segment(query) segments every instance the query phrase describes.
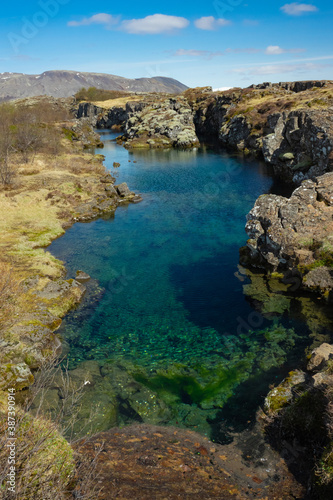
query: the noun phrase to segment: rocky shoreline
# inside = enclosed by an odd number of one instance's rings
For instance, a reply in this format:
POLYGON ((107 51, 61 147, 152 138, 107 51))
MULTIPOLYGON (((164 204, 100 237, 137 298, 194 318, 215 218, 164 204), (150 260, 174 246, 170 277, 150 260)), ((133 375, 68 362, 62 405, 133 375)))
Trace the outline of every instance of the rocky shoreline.
POLYGON ((189 89, 179 96, 167 97, 140 96, 136 102, 123 102, 121 106, 113 106, 111 100, 106 103, 82 103, 78 105, 77 115, 91 121, 96 127, 103 128, 115 126, 124 131, 118 141, 129 148, 143 148, 196 147, 199 143, 199 137, 207 141, 216 141, 222 146, 249 156, 261 158, 272 167, 276 177, 298 186, 304 181, 309 180, 288 201, 276 196, 260 197, 255 207, 248 217, 247 230, 249 238, 247 255, 242 254, 242 262, 257 267, 280 272, 295 272, 297 268, 299 278, 307 289, 325 294, 333 285, 328 271, 310 268, 325 267, 322 263, 329 260, 330 206, 332 202, 333 191, 332 176, 324 174, 333 170, 333 83, 329 81, 309 82, 286 82, 278 84, 266 83, 246 89, 234 89, 223 92, 212 92, 211 88, 189 89), (263 236, 268 226, 272 237, 269 241, 263 236))
POLYGON ((246 229, 249 239, 246 246, 241 251, 241 262, 245 265, 266 270, 271 273, 281 273, 282 277, 292 276, 298 283, 298 289, 312 291, 325 297, 328 301, 332 301, 333 275, 332 267, 333 237, 333 173, 328 173, 313 180, 304 181, 300 187, 295 190, 289 199, 274 195, 262 195, 256 202, 254 207, 248 215, 246 229))
MULTIPOLYGON (((63 265, 42 249, 64 233, 74 222, 86 222, 106 214, 112 214, 120 204, 140 202, 142 198, 131 191, 125 183, 115 186, 115 180, 102 164, 103 155, 79 154, 75 150, 70 152, 69 161, 56 170, 44 167, 43 158, 37 159, 40 169, 31 175, 31 182, 23 187, 19 180, 10 192, 10 197, 3 193, 3 202, 9 221, 13 216, 13 227, 7 226, 7 233, 3 234, 4 256, 8 262, 4 269, 8 276, 8 281, 15 283, 16 297, 10 320, 4 325, 0 341, 0 398, 9 387, 19 390, 29 387, 34 379, 33 372, 41 366, 52 352, 61 352, 61 343, 56 334, 64 316, 81 301, 86 291, 80 274, 72 279, 65 279, 66 270, 63 265), (24 222, 27 228, 22 241, 16 236, 15 221, 15 213, 22 203, 36 203, 36 209, 46 217, 34 227, 27 212, 24 222), (13 241, 9 246, 6 241, 13 241), (16 247, 23 250, 15 251, 16 247)), ((81 148, 100 143, 90 129, 79 124, 73 124, 71 129, 76 135, 75 139, 81 148)), ((25 172, 25 166, 21 174, 23 180, 25 172)))
MULTIPOLYGON (((188 90, 180 96, 155 96, 114 106, 101 103, 83 103, 78 105, 77 121, 71 131, 82 138, 82 123, 103 128, 117 128, 123 132, 118 141, 128 148, 198 147, 200 138, 217 141, 223 146, 250 156, 260 157, 273 167, 276 176, 300 186, 295 190, 290 199, 273 195, 265 195, 259 198, 248 216, 246 229, 249 236, 248 244, 241 252, 242 265, 259 269, 279 280, 293 279, 298 289, 315 293, 331 303, 333 286, 333 173, 333 122, 331 114, 332 82, 306 82, 306 85, 266 85, 256 88, 215 93, 208 88, 188 90)), ((280 498, 279 488, 285 487, 284 498, 323 498, 330 491, 333 473, 331 420, 327 417, 315 430, 323 431, 323 440, 313 438, 314 422, 313 406, 320 403, 321 412, 326 416, 331 410, 332 365, 332 347, 328 346, 313 354, 306 371, 293 373, 267 396, 264 412, 258 415, 272 444, 285 459, 278 472, 283 475, 270 490, 270 485, 255 493, 240 483, 235 487, 230 471, 221 470, 224 458, 213 466, 214 470, 198 471, 198 464, 189 462, 185 451, 176 466, 186 467, 184 477, 216 475, 210 484, 212 498, 220 498, 216 481, 223 471, 226 498, 242 498, 258 494, 269 494, 271 498, 280 498), (311 471, 314 467, 322 479, 318 492, 314 489, 311 471), (303 433, 295 423, 303 413, 309 433, 303 433), (296 482, 288 475, 285 463, 297 478, 296 482), (283 447, 277 438, 282 433, 283 447), (302 459, 310 452, 311 460, 302 459), (304 478, 310 476, 309 484, 304 478)), ((61 323, 61 318, 82 299, 86 289, 79 277, 69 280, 63 278, 64 268, 60 265, 56 272, 29 277, 29 270, 22 271, 24 304, 29 303, 29 310, 22 314, 19 303, 16 307, 17 321, 9 326, 2 340, 0 392, 13 385, 19 391, 33 383, 33 373, 49 353, 60 348, 60 342, 55 334, 61 323)), ((62 213, 60 231, 47 240, 47 244, 76 221, 88 221, 107 213, 113 213, 119 203, 137 202, 141 200, 124 184, 115 187, 113 177, 104 170, 83 179, 79 166, 77 172, 66 172, 66 182, 78 183, 79 198, 66 199, 66 213, 62 213)), ((52 179, 50 186, 43 189, 43 198, 57 205, 64 204, 64 193, 54 186, 60 179, 52 179)), ((142 467, 157 467, 158 456, 147 452, 144 445, 132 459, 142 467)), ((138 429, 124 431, 124 442, 137 442, 142 432, 150 433, 140 425, 138 429)), ((97 437, 96 441, 118 441, 116 430, 97 437)), ((200 442, 197 447, 202 456, 214 455, 215 451, 208 450, 209 443, 200 442)), ((118 485, 128 484, 121 464, 121 457, 117 457, 119 472, 118 485)), ((153 436, 161 437, 160 448, 170 439, 159 427, 153 436)), ((257 485, 265 481, 251 472, 257 485)), ((101 167, 102 155, 93 160, 101 167)), ((177 476, 171 474, 168 480, 171 484, 177 476)), ((93 451, 87 447, 81 452, 89 454, 93 451)), ((140 492, 150 488, 142 483, 140 492)), ((200 488, 192 494, 203 495, 200 488)), ((168 449, 160 454, 172 454, 168 449)), ((170 489, 168 498, 174 498, 170 489)), ((169 471, 175 466, 168 463, 169 471)))
POLYGON ((77 117, 87 117, 95 126, 102 128, 117 127, 125 132, 120 139, 127 147, 154 148, 183 147, 196 147, 200 138, 208 142, 214 140, 224 147, 249 155, 261 158, 272 167, 276 176, 286 181, 299 185, 303 180, 324 174, 333 168, 333 123, 332 119, 333 93, 333 83, 329 81, 320 82, 293 82, 277 84, 266 84, 245 89, 233 89, 222 92, 213 92, 210 87, 187 90, 179 96, 138 96, 136 101, 111 101, 95 103, 79 103, 77 109, 77 117))

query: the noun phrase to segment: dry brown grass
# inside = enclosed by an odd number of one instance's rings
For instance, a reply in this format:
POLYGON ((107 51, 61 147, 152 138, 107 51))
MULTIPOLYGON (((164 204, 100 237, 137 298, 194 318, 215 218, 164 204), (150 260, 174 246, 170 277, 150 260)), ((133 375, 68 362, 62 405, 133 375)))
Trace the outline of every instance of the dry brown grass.
POLYGON ((19 292, 19 284, 17 280, 14 276, 14 272, 12 266, 6 262, 0 261, 0 331, 10 323, 12 319, 14 312, 17 299, 17 296, 19 292))
MULTIPOLYGON (((106 173, 100 158, 83 152, 81 144, 74 144, 62 135, 62 122, 42 126, 46 140, 28 159, 22 155, 22 151, 11 151, 10 159, 15 171, 15 177, 9 186, 0 185, 0 254, 3 258, 0 262, 0 330, 8 335, 9 327, 16 326, 25 315, 34 314, 45 306, 33 292, 42 288, 51 279, 61 277, 64 272, 64 265, 43 249, 64 232, 64 226, 69 224, 77 206, 104 192, 104 184, 100 183, 100 177, 106 173), (37 281, 32 290, 24 287, 24 280, 35 276, 37 281)), ((85 464, 76 464, 73 451, 59 431, 59 425, 42 416, 32 416, 26 413, 27 407, 18 411, 17 443, 18 469, 16 494, 8 496, 1 487, 6 469, 4 421, 3 397, 5 393, 0 393, 0 498, 31 499, 40 498, 47 499, 56 498, 63 499, 72 497, 73 488, 77 488, 76 497, 90 499, 97 498, 89 484, 94 475, 92 466, 85 464)), ((68 305, 62 303, 58 308, 63 315, 68 305)), ((21 346, 19 335, 14 341, 21 346)), ((59 311, 54 311, 50 308, 50 313, 56 315, 59 311)), ((22 360, 15 359, 16 364, 22 360)), ((71 391, 67 390, 68 398, 71 391)))
POLYGON ((0 189, 0 213, 5 214, 0 220, 0 251, 10 257, 16 265, 16 271, 26 269, 33 273, 39 273, 54 277, 59 277, 63 271, 62 265, 47 252, 42 249, 47 246, 56 238, 64 233, 63 224, 77 205, 90 199, 92 194, 96 190, 95 179, 105 173, 105 168, 100 160, 88 154, 74 155, 65 154, 49 160, 45 155, 39 155, 35 160, 33 167, 23 164, 19 164, 15 187, 10 191, 0 189))
POLYGON ((132 102, 139 102, 143 100, 141 96, 131 96, 129 97, 124 97, 102 101, 94 101, 93 104, 99 107, 106 109, 110 109, 114 107, 125 108, 127 103, 127 102, 131 101, 132 102))
POLYGON ((288 112, 301 109, 322 109, 332 105, 333 101, 331 95, 333 92, 333 85, 329 84, 323 88, 314 88, 310 90, 298 93, 288 92, 282 89, 267 89, 263 90, 259 89, 245 89, 241 91, 236 106, 230 109, 226 115, 226 119, 229 120, 238 115, 243 115, 247 117, 252 126, 253 133, 263 132, 267 124, 267 120, 268 116, 276 113, 288 112))
POLYGON ((70 382, 67 369, 61 370, 58 359, 54 357, 46 361, 41 367, 39 375, 24 400, 17 394, 15 398, 15 484, 15 494, 9 491, 6 483, 10 464, 8 463, 7 394, 0 392, 0 496, 2 500, 32 500, 36 499, 51 500, 64 500, 68 498, 79 498, 83 500, 96 500, 101 489, 96 468, 96 460, 102 448, 96 450, 96 458, 92 461, 83 459, 74 452, 70 444, 63 436, 67 433, 70 426, 75 424, 80 407, 80 400, 83 394, 84 384, 80 386, 73 386, 70 382), (41 408, 46 392, 56 377, 61 379, 60 388, 62 395, 61 406, 56 411, 51 421, 50 416, 42 413, 41 408), (67 415, 66 424, 65 428, 62 423, 67 415), (36 409, 31 412, 32 404, 36 409))

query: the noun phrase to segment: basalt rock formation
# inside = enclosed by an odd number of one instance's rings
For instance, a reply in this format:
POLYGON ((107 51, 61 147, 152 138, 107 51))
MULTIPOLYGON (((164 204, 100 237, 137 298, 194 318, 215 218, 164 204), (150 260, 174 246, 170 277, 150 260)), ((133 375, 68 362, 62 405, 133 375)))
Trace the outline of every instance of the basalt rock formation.
POLYGON ((273 167, 275 174, 282 179, 299 184, 303 180, 333 170, 333 125, 332 114, 333 82, 322 82, 292 82, 280 84, 265 84, 246 89, 233 89, 223 92, 211 92, 209 88, 191 89, 184 92, 193 110, 197 134, 207 140, 215 140, 225 147, 250 155, 262 158, 273 167))
POLYGON ((313 180, 304 181, 300 187, 295 190, 289 199, 275 195, 263 195, 258 198, 254 207, 247 216, 246 230, 249 237, 246 249, 242 250, 242 260, 244 264, 274 272, 280 272, 284 274, 291 271, 298 275, 303 288, 319 292, 328 296, 333 287, 332 253, 333 249, 333 173, 328 173, 313 180))
POLYGON ((83 102, 78 105, 77 118, 88 118, 91 124, 99 128, 106 128, 119 127, 125 133, 118 139, 128 148, 145 148, 194 147, 200 145, 196 134, 192 111, 186 99, 182 96, 172 97, 167 95, 157 96, 148 95, 136 98, 140 100, 130 100, 120 105, 111 101, 96 104, 83 102))
POLYGON ((181 96, 175 97, 165 94, 152 94, 124 96, 124 98, 95 103, 79 103, 77 117, 89 117, 93 125, 102 128, 118 127, 125 132, 122 140, 130 147, 192 147, 198 145, 198 137, 207 142, 217 142, 224 147, 244 154, 262 158, 272 167, 276 176, 298 185, 303 181, 333 170, 333 83, 329 81, 317 82, 288 82, 277 84, 266 83, 248 88, 214 92, 208 87, 186 90, 181 96))
POLYGON ((272 132, 263 137, 262 150, 265 161, 273 166, 274 172, 284 179, 291 180, 296 184, 307 178, 312 178, 316 175, 320 175, 333 169, 333 123, 331 110, 309 111, 300 110, 289 113, 277 113, 269 116, 267 123, 272 132))
POLYGON ((298 370, 290 373, 288 377, 277 387, 273 388, 265 399, 264 409, 258 415, 264 426, 267 438, 272 446, 277 449, 286 461, 290 470, 303 482, 307 490, 306 498, 321 499, 331 498, 333 485, 333 453, 332 449, 333 441, 333 396, 332 392, 333 380, 332 370, 333 362, 333 346, 325 343, 312 351, 304 371, 298 370))
POLYGON ((159 148, 178 147, 185 148, 198 146, 199 142, 196 135, 192 112, 185 97, 169 98, 156 104, 144 106, 142 110, 132 113, 132 117, 126 122, 125 128, 125 132, 122 138, 125 142, 126 148, 140 148, 144 147, 159 148))
POLYGON ((262 89, 271 88, 284 88, 285 90, 289 90, 296 93, 311 89, 315 87, 322 88, 328 81, 301 81, 299 82, 283 82, 277 83, 265 82, 261 84, 252 85, 248 88, 262 89))

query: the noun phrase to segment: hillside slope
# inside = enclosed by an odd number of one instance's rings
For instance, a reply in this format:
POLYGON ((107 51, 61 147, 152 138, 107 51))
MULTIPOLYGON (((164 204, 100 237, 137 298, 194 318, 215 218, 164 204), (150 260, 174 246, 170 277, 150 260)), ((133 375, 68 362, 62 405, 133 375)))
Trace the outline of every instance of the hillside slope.
POLYGON ((72 71, 47 71, 39 75, 29 75, 21 73, 4 73, 0 74, 0 101, 43 95, 49 95, 55 97, 70 97, 83 87, 87 88, 92 87, 108 90, 121 90, 137 92, 163 92, 176 94, 188 89, 185 85, 171 78, 162 77, 131 79, 113 75, 94 73, 83 73, 72 71))

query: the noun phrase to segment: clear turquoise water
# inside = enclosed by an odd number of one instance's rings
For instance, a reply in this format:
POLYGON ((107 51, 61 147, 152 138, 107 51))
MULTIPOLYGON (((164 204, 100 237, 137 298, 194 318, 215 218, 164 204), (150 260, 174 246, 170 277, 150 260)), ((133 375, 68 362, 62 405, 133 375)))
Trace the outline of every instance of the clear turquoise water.
MULTIPOLYGON (((249 407, 254 408, 272 381, 280 381, 309 342, 307 326, 285 317, 260 318, 242 292, 248 278, 234 276, 238 271, 239 247, 246 243, 245 217, 259 195, 282 188, 273 184, 265 166, 207 148, 191 151, 148 151, 131 153, 116 144, 112 132, 102 132, 105 147, 106 165, 117 178, 117 183, 127 182, 131 189, 142 196, 144 202, 119 207, 114 217, 101 219, 88 223, 77 223, 61 238, 52 243, 49 251, 66 263, 69 277, 74 276, 77 269, 82 269, 99 282, 104 291, 101 301, 73 312, 65 320, 61 332, 70 345, 69 359, 71 368, 88 359, 113 359, 127 363, 134 378, 172 404, 188 405, 202 409, 225 408, 225 415, 232 415, 234 421, 248 418, 249 407), (120 162, 121 168, 113 169, 112 162, 120 162), (256 318, 249 330, 249 318, 256 318)), ((218 418, 216 411, 209 418, 218 418)))

